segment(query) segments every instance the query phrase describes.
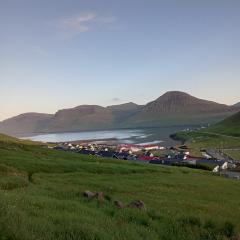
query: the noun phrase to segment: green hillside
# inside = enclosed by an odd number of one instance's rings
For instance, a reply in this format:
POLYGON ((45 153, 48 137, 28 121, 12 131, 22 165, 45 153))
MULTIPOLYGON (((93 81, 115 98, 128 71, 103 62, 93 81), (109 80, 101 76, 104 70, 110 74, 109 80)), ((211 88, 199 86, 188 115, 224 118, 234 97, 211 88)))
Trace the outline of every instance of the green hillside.
POLYGON ((228 118, 217 124, 213 126, 208 129, 209 131, 221 134, 229 135, 234 136, 240 137, 240 112, 228 118))
POLYGON ((188 145, 190 149, 192 154, 201 156, 202 155, 200 151, 202 149, 221 149, 225 153, 232 158, 236 160, 240 160, 240 112, 210 127, 201 130, 195 131, 184 131, 173 134, 171 136, 173 139, 181 141, 183 143, 188 145))
POLYGON ((240 232, 239 213, 240 182, 214 176, 211 172, 173 167, 153 166, 143 164, 85 156, 77 154, 51 150, 36 144, 27 143, 1 135, 0 142, 0 239, 25 240, 39 239, 43 240, 58 239, 66 240, 85 239, 129 239, 163 239, 167 240, 194 239, 232 239, 240 232), (128 207, 123 209, 117 209, 114 205, 114 200, 119 200, 126 204, 134 200, 142 200, 146 205, 146 210, 142 211, 128 207), (99 202, 95 199, 89 200, 84 198, 82 193, 86 190, 104 192, 106 197, 105 202, 99 202))

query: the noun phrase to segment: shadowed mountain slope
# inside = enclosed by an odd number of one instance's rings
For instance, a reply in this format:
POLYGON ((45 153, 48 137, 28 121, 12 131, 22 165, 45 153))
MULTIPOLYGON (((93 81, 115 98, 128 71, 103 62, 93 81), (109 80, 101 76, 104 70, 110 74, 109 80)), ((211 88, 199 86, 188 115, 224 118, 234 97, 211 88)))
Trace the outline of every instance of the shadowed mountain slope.
POLYGON ((133 122, 138 126, 162 126, 173 125, 204 124, 216 122, 236 112, 238 108, 231 107, 227 105, 215 103, 215 102, 200 99, 192 96, 186 93, 177 91, 172 91, 166 93, 154 101, 149 103, 143 107, 142 111, 137 114, 132 118, 128 120, 129 127, 133 122))
POLYGON ((104 129, 109 127, 113 125, 114 120, 114 116, 112 112, 108 109, 100 106, 94 105, 84 105, 73 108, 61 110, 56 113, 52 119, 48 127, 48 131, 51 132, 77 131, 89 130, 104 129))
POLYGON ((53 116, 54 115, 49 114, 37 113, 25 113, 15 117, 4 120, 5 121, 0 122, 0 132, 15 135, 19 134, 32 133, 37 133, 42 131, 46 129, 51 120, 53 116))
POLYGON ((124 104, 109 106, 105 108, 97 105, 82 105, 74 108, 59 110, 55 115, 32 113, 23 114, 13 118, 8 119, 0 123, 0 132, 1 132, 13 135, 27 133, 44 133, 85 131, 86 130, 101 130, 127 128, 150 127, 155 127, 172 126, 212 124, 218 122, 231 115, 239 111, 240 107, 220 104, 210 101, 200 99, 183 92, 173 91, 164 94, 154 101, 142 106, 131 102, 124 104))

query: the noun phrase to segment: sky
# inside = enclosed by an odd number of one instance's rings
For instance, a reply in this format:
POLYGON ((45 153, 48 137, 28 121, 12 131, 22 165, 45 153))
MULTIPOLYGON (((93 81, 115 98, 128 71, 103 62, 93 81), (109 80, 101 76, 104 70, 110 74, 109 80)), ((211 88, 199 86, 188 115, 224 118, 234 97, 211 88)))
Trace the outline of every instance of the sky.
POLYGON ((53 113, 60 109, 73 107, 83 104, 95 104, 104 106, 133 101, 139 104, 144 104, 157 98, 167 91, 175 90, 184 91, 201 98, 227 104, 233 104, 240 101, 240 0, 82 0, 0 0, 0 121, 24 112, 34 112, 53 113))

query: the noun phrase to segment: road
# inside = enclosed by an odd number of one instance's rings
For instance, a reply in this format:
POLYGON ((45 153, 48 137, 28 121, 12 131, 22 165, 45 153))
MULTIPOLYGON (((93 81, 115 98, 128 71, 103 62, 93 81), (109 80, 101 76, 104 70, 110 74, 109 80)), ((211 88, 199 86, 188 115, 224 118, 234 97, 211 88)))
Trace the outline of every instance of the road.
POLYGON ((206 131, 200 133, 212 134, 211 135, 226 137, 230 138, 237 139, 240 141, 240 137, 233 136, 222 134, 215 133, 211 132, 204 132, 206 131))

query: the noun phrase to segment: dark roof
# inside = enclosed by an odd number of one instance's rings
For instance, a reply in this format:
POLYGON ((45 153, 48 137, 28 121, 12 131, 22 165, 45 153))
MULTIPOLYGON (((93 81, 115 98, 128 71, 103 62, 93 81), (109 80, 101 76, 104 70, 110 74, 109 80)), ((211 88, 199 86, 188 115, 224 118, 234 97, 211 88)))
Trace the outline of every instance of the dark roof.
POLYGON ((83 149, 83 150, 78 151, 78 153, 88 155, 92 154, 90 155, 95 155, 95 152, 93 151, 83 149))
POLYGON ((200 159, 202 160, 198 160, 197 163, 202 163, 216 165, 222 165, 226 162, 225 161, 221 160, 216 160, 204 159, 200 159))
POLYGON ((98 154, 99 155, 103 157, 113 157, 115 153, 116 152, 108 151, 99 151, 98 154))
POLYGON ((138 160, 144 161, 148 161, 155 160, 158 158, 156 157, 154 157, 143 155, 144 156, 140 156, 139 155, 138 160))
POLYGON ((189 149, 188 146, 184 145, 183 145, 178 148, 182 149, 187 150, 189 149))
POLYGON ((131 155, 125 152, 121 153, 116 153, 115 152, 114 157, 119 159, 123 159, 127 160, 128 156, 129 156, 131 155))

